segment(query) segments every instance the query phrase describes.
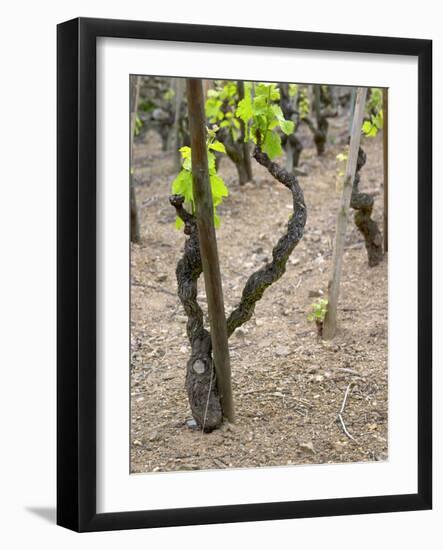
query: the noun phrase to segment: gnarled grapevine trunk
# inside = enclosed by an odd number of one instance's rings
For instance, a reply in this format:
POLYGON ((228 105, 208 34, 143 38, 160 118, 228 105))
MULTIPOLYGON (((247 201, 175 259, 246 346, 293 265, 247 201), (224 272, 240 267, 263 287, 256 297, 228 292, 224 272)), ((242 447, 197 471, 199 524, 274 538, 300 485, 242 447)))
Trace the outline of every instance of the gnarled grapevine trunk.
POLYGON ((302 237, 307 217, 307 212, 303 192, 296 177, 274 162, 257 146, 254 151, 253 155, 256 161, 267 169, 272 176, 291 191, 293 200, 293 213, 289 220, 286 233, 279 239, 272 252, 272 261, 251 275, 245 285, 240 302, 230 315, 227 321, 229 336, 240 326, 251 318, 254 311, 256 302, 261 299, 266 288, 275 282, 284 274, 289 256, 302 237))
POLYGON ((203 312, 197 301, 197 281, 202 271, 202 266, 196 221, 194 216, 187 212, 183 206, 184 198, 179 195, 172 195, 169 202, 175 207, 177 216, 185 223, 184 232, 188 237, 185 244, 183 257, 178 262, 176 272, 178 287, 178 295, 188 318, 187 325, 187 334, 191 347, 191 356, 187 364, 186 387, 193 417, 199 426, 205 431, 209 432, 221 425, 223 417, 220 399, 217 389, 215 371, 212 359, 211 340, 209 332, 203 326, 203 312))
POLYGON ((314 96, 314 110, 316 121, 316 125, 307 115, 302 119, 307 125, 313 134, 314 140, 318 155, 321 156, 325 151, 327 136, 329 125, 328 119, 337 116, 337 111, 328 107, 322 108, 321 103, 321 86, 315 84, 313 88, 314 96))
MULTIPOLYGON (((196 220, 183 206, 184 198, 179 195, 172 195, 169 201, 185 224, 184 232, 188 237, 185 244, 183 257, 179 260, 176 271, 179 297, 188 318, 187 325, 187 335, 192 349, 190 358, 187 363, 186 386, 193 417, 202 430, 209 432, 220 426, 223 419, 222 410, 212 358, 211 341, 210 333, 203 326, 203 313, 197 301, 197 282, 202 270, 196 220)), ((250 319, 254 311, 256 302, 261 299, 266 288, 276 281, 284 274, 288 258, 302 237, 307 216, 303 193, 296 177, 270 160, 268 156, 256 147, 253 155, 257 162, 266 168, 272 176, 288 188, 292 192, 294 212, 288 222, 287 230, 277 243, 272 252, 272 261, 251 275, 245 285, 240 302, 232 312, 227 321, 228 336, 232 335, 235 330, 250 319)))
POLYGON ((360 146, 358 154, 356 174, 354 179, 350 205, 356 211, 354 218, 356 226, 362 234, 365 240, 365 244, 368 256, 368 263, 370 267, 374 267, 380 263, 383 257, 383 239, 377 224, 371 217, 374 203, 374 199, 370 194, 359 192, 360 171, 366 162, 366 154, 360 146))
POLYGON ((250 161, 250 154, 248 148, 248 144, 241 141, 234 141, 232 137, 229 129, 225 128, 218 132, 218 138, 225 146, 226 154, 235 165, 237 170, 239 183, 240 185, 244 185, 247 181, 252 181, 253 177, 250 161))

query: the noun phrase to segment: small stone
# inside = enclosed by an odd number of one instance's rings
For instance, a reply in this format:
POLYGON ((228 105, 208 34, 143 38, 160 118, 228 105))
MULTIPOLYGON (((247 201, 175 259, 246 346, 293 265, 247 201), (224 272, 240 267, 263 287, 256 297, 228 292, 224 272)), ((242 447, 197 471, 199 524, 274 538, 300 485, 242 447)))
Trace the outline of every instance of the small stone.
POLYGON ((149 441, 154 441, 158 440, 160 436, 159 436, 158 432, 154 432, 148 437, 149 441))
POLYGON ((142 442, 139 440, 138 439, 134 439, 133 441, 133 445, 136 446, 142 446, 142 442))
POLYGON ((285 357, 289 355, 290 353, 290 351, 288 347, 284 346, 278 346, 275 350, 276 355, 280 357, 285 357))

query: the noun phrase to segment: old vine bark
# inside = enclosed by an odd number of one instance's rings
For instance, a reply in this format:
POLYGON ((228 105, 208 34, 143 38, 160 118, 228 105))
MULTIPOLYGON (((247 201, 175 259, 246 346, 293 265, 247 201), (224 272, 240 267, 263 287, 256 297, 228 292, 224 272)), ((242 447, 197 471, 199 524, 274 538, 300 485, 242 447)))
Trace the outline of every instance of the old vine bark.
POLYGON ((381 233, 376 222, 371 217, 374 203, 374 199, 370 194, 359 192, 360 171, 366 162, 366 154, 360 146, 358 154, 356 173, 354 179, 350 205, 356 211, 354 218, 357 227, 362 234, 365 240, 365 244, 368 256, 368 262, 370 267, 374 267, 380 263, 383 257, 383 241, 381 233))
POLYGON ((287 162, 286 169, 291 173, 299 164, 301 153, 303 149, 303 145, 296 135, 297 128, 299 124, 299 114, 298 109, 299 93, 292 102, 289 92, 289 85, 286 83, 279 83, 280 93, 280 106, 286 120, 293 120, 295 125, 294 132, 288 136, 285 134, 282 135, 282 144, 286 150, 287 158, 287 162))
POLYGON ((210 334, 204 327, 203 320, 203 312, 197 301, 197 281, 202 272, 202 264, 200 252, 196 219, 183 208, 184 197, 178 195, 172 195, 169 202, 175 207, 176 213, 185 223, 184 232, 188 237, 185 242, 184 253, 177 265, 176 272, 178 287, 178 295, 188 318, 187 325, 187 334, 191 347, 191 356, 187 363, 186 386, 189 401, 194 419, 203 430, 209 432, 221 425, 223 417, 221 404, 216 383, 215 370, 212 359, 212 349, 210 334))
POLYGON ((318 156, 324 154, 326 144, 329 125, 328 118, 337 117, 337 111, 327 107, 323 108, 321 104, 321 87, 318 85, 314 85, 313 89, 314 95, 314 110, 316 121, 316 126, 309 116, 305 116, 302 118, 313 134, 315 144, 318 156))
POLYGON ((296 177, 271 160, 260 148, 256 146, 253 155, 256 161, 267 169, 272 176, 291 191, 293 200, 293 213, 288 222, 287 231, 278 241, 272 252, 272 261, 251 275, 245 285, 240 302, 230 315, 227 322, 229 336, 240 326, 251 318, 254 311, 256 302, 261 299, 266 288, 275 282, 284 274, 289 256, 302 237, 307 217, 307 212, 303 192, 296 177))

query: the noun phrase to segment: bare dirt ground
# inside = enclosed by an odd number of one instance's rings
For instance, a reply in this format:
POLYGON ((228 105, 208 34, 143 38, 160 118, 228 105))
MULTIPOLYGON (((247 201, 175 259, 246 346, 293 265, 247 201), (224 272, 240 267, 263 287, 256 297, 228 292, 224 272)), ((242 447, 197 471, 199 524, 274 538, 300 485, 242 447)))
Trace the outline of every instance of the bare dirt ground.
MULTIPOLYGON (((174 228, 174 211, 167 201, 174 173, 171 153, 162 153, 158 137, 152 132, 135 149, 135 173, 140 183, 136 190, 141 219, 142 245, 132 245, 131 263, 132 345, 131 378, 131 472, 209 469, 387 460, 388 455, 387 296, 387 256, 378 267, 369 268, 363 241, 352 221, 348 227, 339 312, 339 331, 332 343, 318 340, 315 324, 306 321, 310 305, 327 289, 339 196, 335 189, 337 168, 336 153, 343 151, 347 124, 345 120, 333 119, 330 125, 330 142, 324 157, 317 157, 308 130, 302 132, 305 147, 301 164, 309 175, 299 179, 305 193, 308 215, 304 236, 290 258, 285 275, 267 290, 252 319, 230 338, 230 348, 237 422, 208 434, 190 429, 185 422, 191 418, 184 385, 185 367, 190 351, 185 331, 186 318, 176 295, 175 266, 182 253, 185 236, 174 228), (342 419, 352 439, 347 436, 337 419, 347 387, 351 384, 342 419)), ((251 272, 267 260, 291 213, 291 199, 288 191, 252 160, 256 180, 244 188, 238 186, 234 164, 223 158, 220 171, 231 192, 220 210, 222 224, 217 233, 227 315, 239 299, 243 286, 251 272)), ((361 173, 361 190, 375 193, 374 219, 382 225, 382 138, 380 134, 375 138, 362 140, 368 160, 361 173)), ((200 302, 205 310, 204 283, 200 278, 200 302)))

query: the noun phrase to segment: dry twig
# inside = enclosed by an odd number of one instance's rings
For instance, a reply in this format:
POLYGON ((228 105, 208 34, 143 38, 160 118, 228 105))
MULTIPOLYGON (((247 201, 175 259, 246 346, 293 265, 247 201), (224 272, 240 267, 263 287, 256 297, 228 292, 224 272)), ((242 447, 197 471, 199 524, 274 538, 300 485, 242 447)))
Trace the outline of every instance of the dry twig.
POLYGON ((356 383, 352 382, 347 386, 345 393, 343 401, 339 412, 337 418, 340 422, 342 428, 344 432, 347 437, 355 442, 356 442, 355 438, 351 435, 347 429, 343 419, 342 415, 344 411, 349 393, 351 387, 355 385, 355 384, 356 383))

